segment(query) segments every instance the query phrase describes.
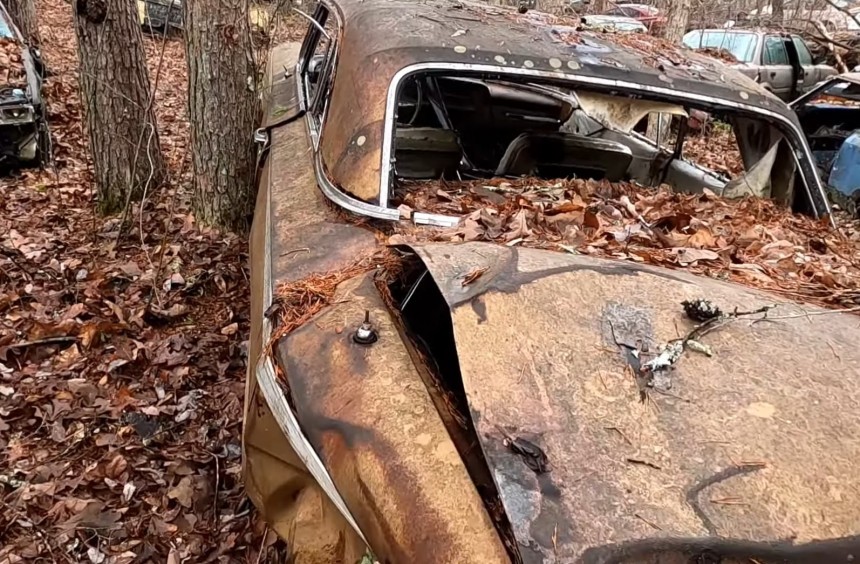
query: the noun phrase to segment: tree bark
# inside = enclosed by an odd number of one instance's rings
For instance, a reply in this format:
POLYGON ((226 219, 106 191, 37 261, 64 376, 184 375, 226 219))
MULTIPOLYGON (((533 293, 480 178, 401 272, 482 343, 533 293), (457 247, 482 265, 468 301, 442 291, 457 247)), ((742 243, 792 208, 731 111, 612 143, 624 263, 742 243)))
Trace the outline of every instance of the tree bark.
POLYGON ((247 0, 184 0, 186 55, 188 70, 188 100, 195 185, 193 203, 196 219, 201 223, 227 229, 243 230, 247 227, 253 208, 253 182, 256 154, 253 136, 258 123, 257 73, 254 65, 247 0))
POLYGON ((136 200, 163 181, 165 169, 152 105, 150 83, 135 2, 128 0, 73 0, 80 61, 79 76, 90 149, 94 165, 100 212, 111 213, 122 210, 129 200, 136 200))
POLYGON ((777 24, 782 24, 784 17, 784 0, 772 0, 772 23, 777 24))
POLYGON ((680 43, 686 31, 689 20, 691 8, 691 0, 671 0, 668 4, 667 10, 668 12, 667 22, 664 34, 665 38, 674 43, 680 43))
POLYGON ((5 0, 4 3, 14 24, 18 27, 30 47, 38 47, 40 44, 40 38, 34 0, 5 0))

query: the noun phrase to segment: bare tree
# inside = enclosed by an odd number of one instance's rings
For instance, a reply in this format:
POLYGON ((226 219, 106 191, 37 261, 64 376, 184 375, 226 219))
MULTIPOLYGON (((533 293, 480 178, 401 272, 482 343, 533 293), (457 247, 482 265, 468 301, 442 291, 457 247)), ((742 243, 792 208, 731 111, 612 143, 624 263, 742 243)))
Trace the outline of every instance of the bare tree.
POLYGON ((244 229, 252 211, 254 170, 256 154, 253 135, 258 120, 257 73, 255 68, 248 13, 248 0, 184 0, 186 50, 189 81, 188 100, 195 185, 193 206, 197 220, 205 224, 231 229, 244 229))
POLYGON ((771 2, 772 12, 771 16, 774 23, 779 24, 783 22, 784 18, 784 0, 772 0, 771 2))
POLYGON ((691 4, 691 0, 670 0, 667 4, 667 8, 668 16, 664 34, 665 38, 674 43, 680 43, 683 37, 686 32, 686 28, 690 18, 691 4))
POLYGON ((18 27, 30 47, 38 47, 40 43, 40 39, 36 14, 36 10, 34 0, 5 0, 4 4, 15 25, 18 27))
POLYGON ((132 199, 139 199, 147 189, 160 183, 166 171, 157 132, 143 45, 134 2, 127 0, 74 0, 75 25, 79 51, 82 98, 95 174, 100 209, 104 214, 119 211, 132 199))

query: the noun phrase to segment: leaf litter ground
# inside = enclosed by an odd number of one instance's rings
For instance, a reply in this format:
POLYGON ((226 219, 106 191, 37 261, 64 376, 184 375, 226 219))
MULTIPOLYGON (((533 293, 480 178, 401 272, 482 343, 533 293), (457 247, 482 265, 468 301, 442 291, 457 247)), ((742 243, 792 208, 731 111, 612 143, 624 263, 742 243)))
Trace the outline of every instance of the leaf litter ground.
MULTIPOLYGON (((246 238, 197 227, 190 212, 190 162, 186 100, 186 69, 182 39, 144 36, 150 72, 157 87, 155 105, 162 144, 170 166, 170 181, 132 209, 119 239, 120 217, 98 218, 94 213, 93 175, 85 141, 77 79, 77 56, 69 3, 45 0, 38 5, 44 58, 52 74, 45 84, 56 168, 21 170, 0 179, 0 450, 0 563, 39 561, 111 563, 138 562, 273 562, 284 549, 252 509, 241 484, 241 419, 246 367, 249 297, 246 238)), ((281 35, 294 39, 295 33, 288 28, 281 35)))

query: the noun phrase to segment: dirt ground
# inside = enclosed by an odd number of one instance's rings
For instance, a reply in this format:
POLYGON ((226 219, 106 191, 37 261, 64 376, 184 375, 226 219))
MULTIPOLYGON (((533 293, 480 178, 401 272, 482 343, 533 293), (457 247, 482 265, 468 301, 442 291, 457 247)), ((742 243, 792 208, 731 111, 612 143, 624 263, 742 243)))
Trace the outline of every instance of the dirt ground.
MULTIPOLYGON (((84 134, 76 73, 77 59, 70 3, 59 0, 42 0, 38 6, 44 58, 52 74, 45 85, 57 165, 54 170, 24 170, 0 180, 0 472, 0 562, 89 562, 100 564, 131 562, 277 562, 283 548, 260 520, 244 494, 241 479, 241 423, 248 327, 247 241, 243 236, 198 228, 190 212, 191 173, 186 105, 186 69, 181 38, 145 37, 162 146, 169 163, 170 181, 127 212, 128 222, 120 231, 120 217, 96 218, 91 170, 84 134)), ((293 28, 279 29, 281 39, 296 39, 293 28)))

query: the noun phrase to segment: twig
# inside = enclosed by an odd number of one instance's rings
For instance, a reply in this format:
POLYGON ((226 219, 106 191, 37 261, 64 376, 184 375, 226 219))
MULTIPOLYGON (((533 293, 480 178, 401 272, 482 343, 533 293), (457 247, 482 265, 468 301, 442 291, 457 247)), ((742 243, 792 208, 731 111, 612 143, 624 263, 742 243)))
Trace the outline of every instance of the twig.
POLYGON ((266 543, 269 530, 268 526, 265 526, 264 532, 260 547, 256 561, 257 564, 261 562, 262 555, 265 548, 266 543))
POLYGON ((806 312, 800 314, 796 314, 773 317, 766 317, 765 320, 772 321, 798 318, 833 314, 859 312, 860 310, 860 306, 856 306, 854 307, 841 309, 806 312))
POLYGON ((57 336, 55 337, 51 337, 22 342, 20 343, 7 345, 6 349, 18 349, 47 344, 55 344, 71 342, 77 342, 79 337, 73 336, 57 336))
POLYGON ((213 525, 217 533, 220 530, 218 526, 218 494, 220 483, 220 465, 217 457, 214 453, 207 451, 213 458, 215 462, 215 482, 213 500, 213 525))

